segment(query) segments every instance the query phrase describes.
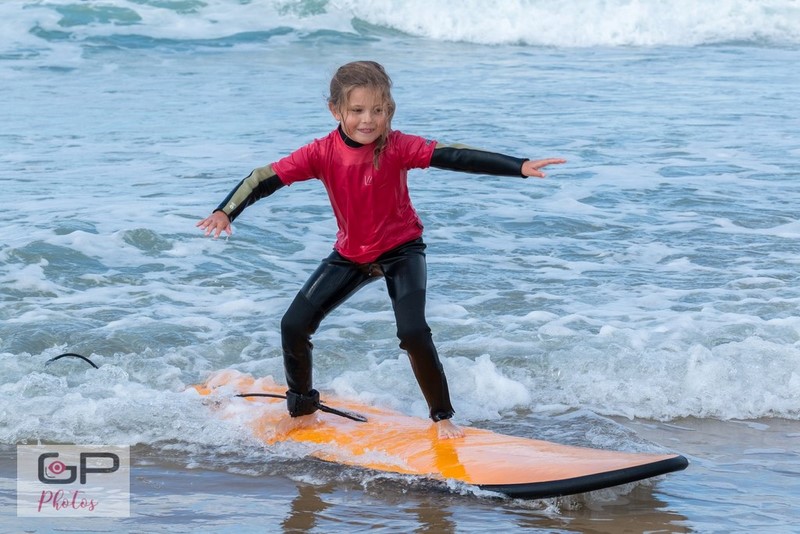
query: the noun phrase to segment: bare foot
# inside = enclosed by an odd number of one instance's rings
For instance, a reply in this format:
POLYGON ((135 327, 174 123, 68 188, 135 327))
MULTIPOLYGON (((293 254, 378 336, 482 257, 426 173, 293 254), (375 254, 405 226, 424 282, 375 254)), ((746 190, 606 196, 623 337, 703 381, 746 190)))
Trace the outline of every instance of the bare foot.
POLYGON ((439 439, 450 439, 464 437, 464 431, 459 427, 452 423, 450 419, 444 419, 435 423, 436 425, 439 439))
POLYGON ((275 428, 275 439, 280 440, 285 439, 292 432, 298 429, 311 427, 316 425, 320 422, 318 416, 319 414, 316 412, 309 415, 294 417, 287 415, 278 422, 275 428))

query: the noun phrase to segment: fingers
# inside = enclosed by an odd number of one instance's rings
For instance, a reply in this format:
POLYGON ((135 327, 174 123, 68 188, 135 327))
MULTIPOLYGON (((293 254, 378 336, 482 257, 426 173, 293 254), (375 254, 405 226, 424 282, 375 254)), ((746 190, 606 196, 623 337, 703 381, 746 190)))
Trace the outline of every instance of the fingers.
POLYGON ((221 224, 211 225, 206 229, 205 234, 207 237, 213 233, 213 238, 215 239, 219 238, 223 231, 227 233, 228 236, 233 235, 229 224, 221 224))
POLYGON ((213 233, 213 238, 215 239, 219 238, 223 231, 232 236, 232 230, 230 222, 227 217, 219 217, 213 214, 195 224, 202 230, 204 230, 204 236, 211 236, 213 233))
POLYGON ((549 159, 533 160, 529 160, 524 163, 523 168, 523 175, 527 177, 531 176, 539 178, 544 178, 545 174, 538 169, 540 169, 550 165, 566 163, 566 160, 561 158, 547 158, 549 159))
POLYGON ((218 228, 216 232, 214 237, 215 239, 220 237, 221 233, 224 231, 228 236, 232 235, 232 231, 229 222, 228 224, 222 227, 218 228))
POLYGON ((566 163, 566 160, 561 158, 550 158, 548 159, 544 159, 531 162, 532 166, 537 170, 543 167, 554 164, 561 164, 566 163))

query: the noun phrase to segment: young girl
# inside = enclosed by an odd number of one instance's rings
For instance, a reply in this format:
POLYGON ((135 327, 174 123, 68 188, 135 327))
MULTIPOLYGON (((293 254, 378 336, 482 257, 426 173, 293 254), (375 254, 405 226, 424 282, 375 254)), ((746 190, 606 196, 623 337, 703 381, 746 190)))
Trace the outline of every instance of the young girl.
POLYGON ((325 317, 363 285, 384 277, 395 315, 400 346, 409 354, 412 368, 429 408, 440 438, 462 437, 464 432, 450 421, 453 414, 447 383, 425 316, 426 285, 427 277, 422 224, 411 203, 407 186, 407 169, 433 167, 480 174, 545 177, 540 168, 566 162, 562 159, 529 160, 457 146, 450 146, 390 129, 396 106, 391 94, 391 80, 381 65, 371 61, 357 61, 340 67, 331 81, 328 108, 339 125, 334 131, 272 164, 258 168, 236 186, 212 214, 197 224, 208 235, 232 234, 231 223, 249 205, 287 185, 316 177, 326 187, 338 225, 337 239, 332 253, 323 261, 297 295, 280 323, 290 417, 279 425, 278 433, 285 433, 298 426, 313 425, 320 394, 312 388, 312 337, 325 317))

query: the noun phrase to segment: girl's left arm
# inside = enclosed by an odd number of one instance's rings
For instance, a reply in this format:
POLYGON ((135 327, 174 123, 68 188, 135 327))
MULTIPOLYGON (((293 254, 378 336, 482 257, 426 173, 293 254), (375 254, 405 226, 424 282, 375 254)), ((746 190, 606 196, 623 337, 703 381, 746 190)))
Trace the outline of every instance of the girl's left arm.
POLYGON ((520 176, 524 178, 531 176, 542 178, 546 175, 539 170, 549 165, 565 163, 566 159, 554 158, 535 160, 531 160, 475 149, 461 145, 445 145, 437 142, 430 163, 433 167, 471 173, 507 176, 520 176))

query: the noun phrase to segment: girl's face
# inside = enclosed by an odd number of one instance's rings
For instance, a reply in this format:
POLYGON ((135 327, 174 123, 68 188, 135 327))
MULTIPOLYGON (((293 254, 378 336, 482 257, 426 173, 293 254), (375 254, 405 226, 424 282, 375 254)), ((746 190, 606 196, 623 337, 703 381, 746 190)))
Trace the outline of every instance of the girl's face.
POLYGON ((329 108, 335 119, 340 122, 346 135, 356 142, 366 145, 374 142, 387 130, 388 116, 388 107, 380 92, 368 87, 357 87, 351 90, 348 101, 343 109, 337 109, 330 103, 329 108))

